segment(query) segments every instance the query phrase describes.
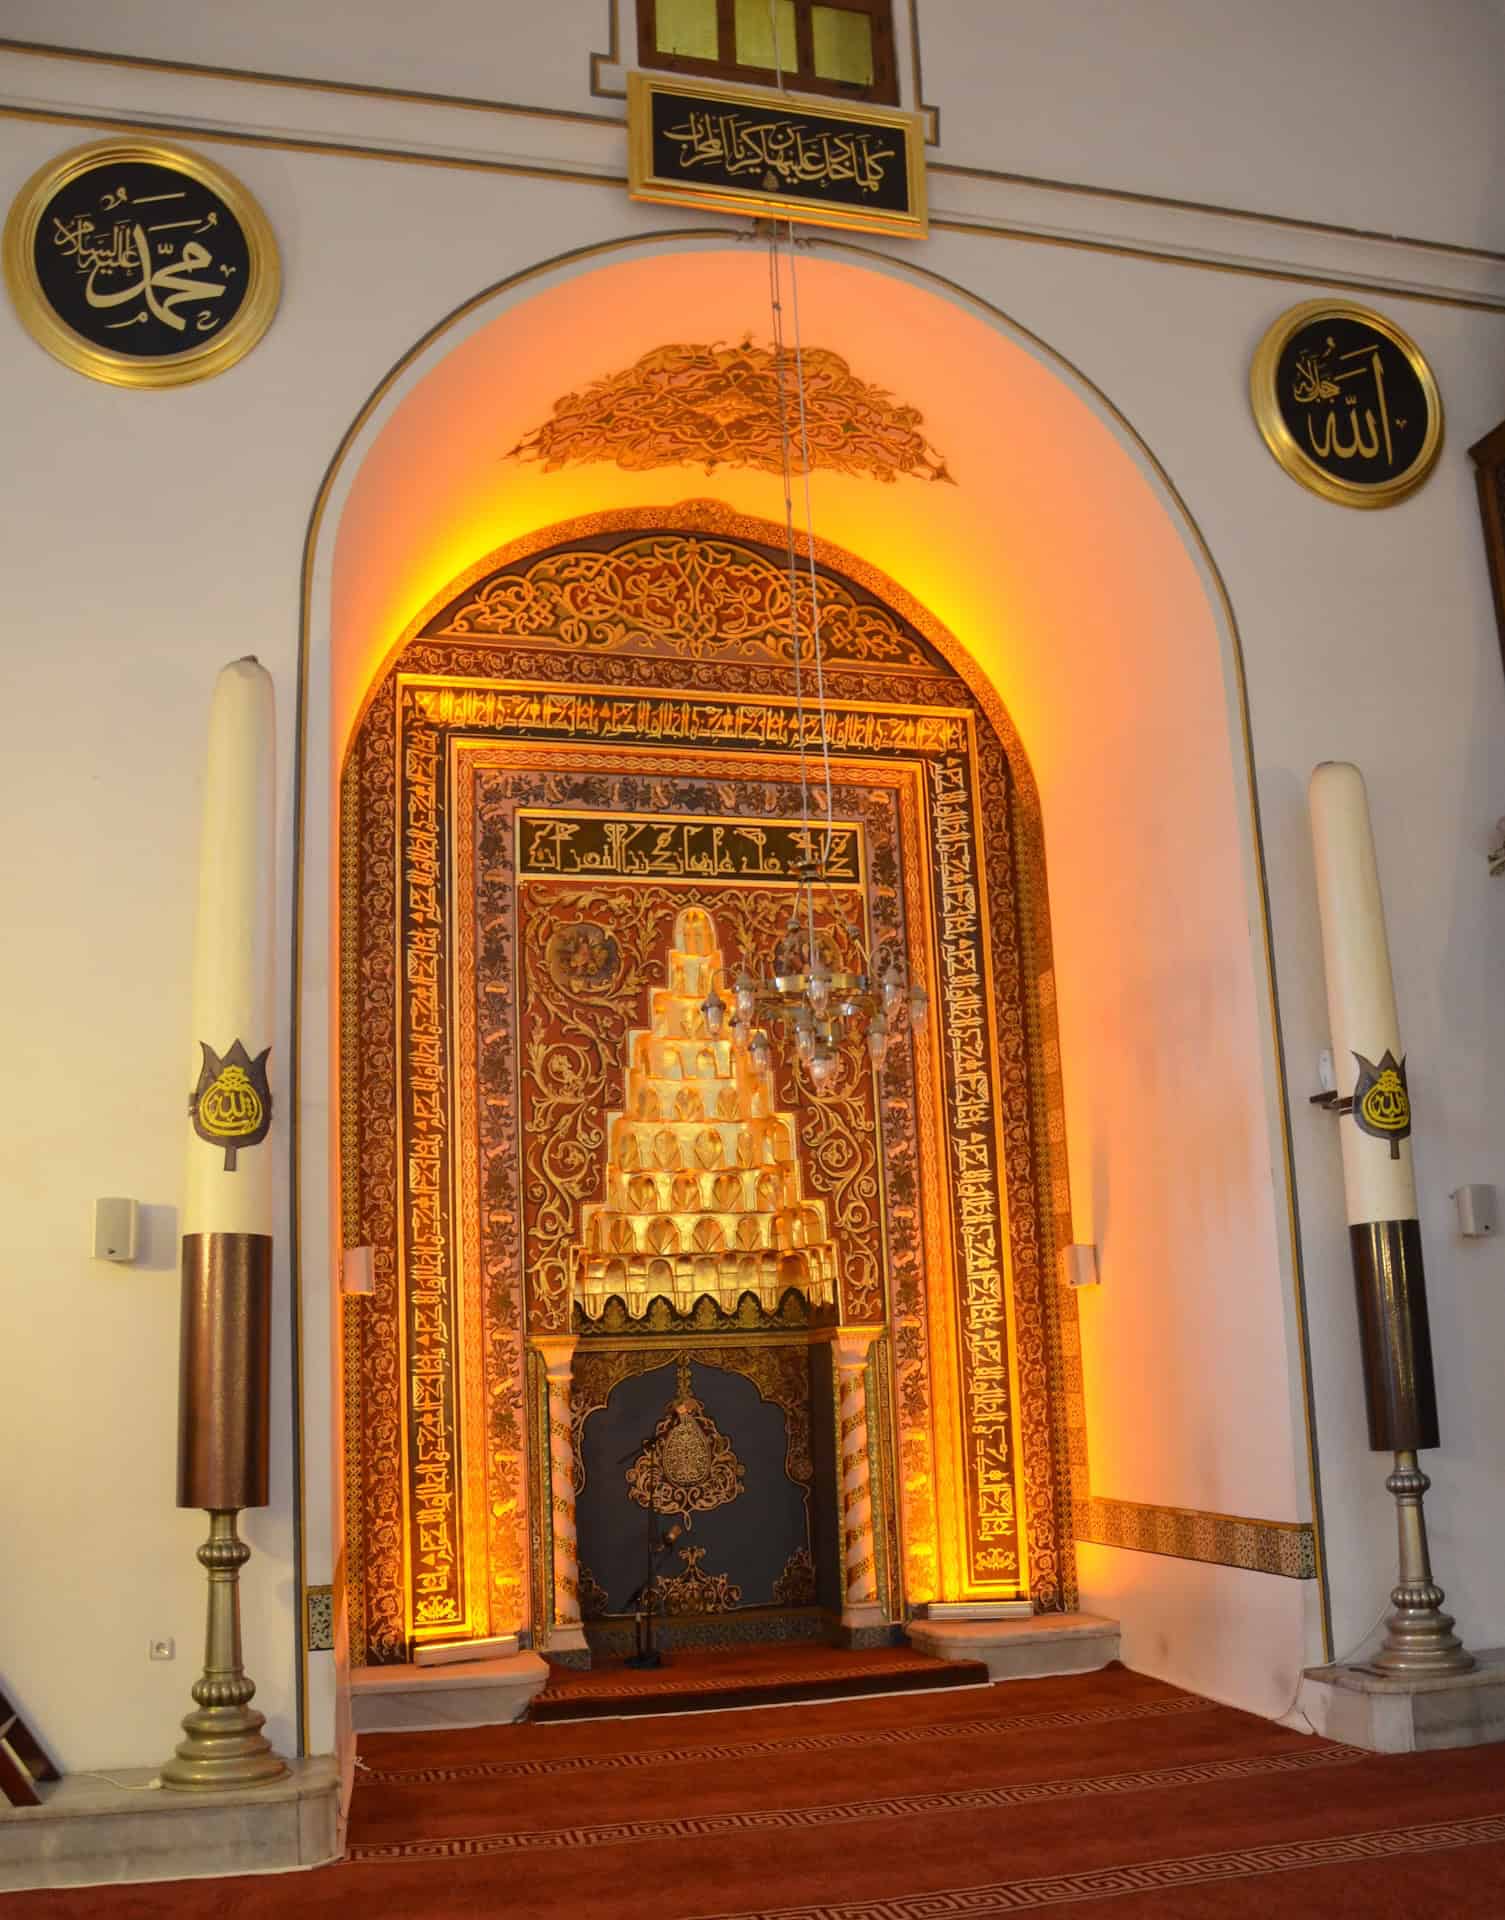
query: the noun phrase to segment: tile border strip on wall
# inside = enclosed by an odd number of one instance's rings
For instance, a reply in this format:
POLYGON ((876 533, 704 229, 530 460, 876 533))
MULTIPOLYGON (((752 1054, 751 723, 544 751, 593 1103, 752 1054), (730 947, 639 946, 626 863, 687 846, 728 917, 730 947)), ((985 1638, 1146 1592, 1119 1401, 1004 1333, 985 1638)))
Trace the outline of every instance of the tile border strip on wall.
POLYGON ((1074 1532, 1077 1543, 1101 1545, 1301 1580, 1317 1579, 1316 1535, 1311 1523, 1272 1521, 1092 1496, 1074 1507, 1074 1532))

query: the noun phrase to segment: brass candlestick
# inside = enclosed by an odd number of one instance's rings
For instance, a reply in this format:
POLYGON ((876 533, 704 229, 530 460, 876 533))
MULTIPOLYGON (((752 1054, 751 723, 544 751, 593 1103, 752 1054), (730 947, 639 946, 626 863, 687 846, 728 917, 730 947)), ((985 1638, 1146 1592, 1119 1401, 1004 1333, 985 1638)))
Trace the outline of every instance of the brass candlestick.
POLYGON ((178 1504, 208 1511, 211 1533, 196 1554, 208 1577, 204 1671, 191 1691, 197 1707, 182 1721, 185 1737, 160 1772, 164 1787, 195 1790, 257 1786, 282 1778, 289 1770, 261 1733, 265 1716, 248 1706, 256 1690, 243 1668, 239 1576, 251 1553, 236 1531, 237 1513, 246 1506, 265 1505, 268 1497, 271 1240, 254 1234, 195 1234, 184 1236, 180 1374, 178 1504))
POLYGON ((1394 1610, 1388 1617, 1384 1647, 1369 1664, 1379 1672, 1407 1677, 1468 1672, 1477 1664, 1453 1631, 1454 1620, 1440 1608, 1445 1595, 1432 1579, 1422 1498, 1431 1485, 1414 1450, 1398 1450, 1386 1486, 1397 1502, 1399 1581, 1391 1595, 1394 1610))
POLYGON ((181 1722, 186 1736, 160 1771, 164 1787, 207 1790, 267 1784, 289 1772, 261 1732, 265 1717, 249 1705, 256 1687, 243 1668, 239 1587, 240 1568, 250 1559, 250 1548, 238 1537, 236 1509, 210 1511, 210 1536, 196 1553, 209 1578, 204 1670, 191 1692, 198 1707, 181 1722))

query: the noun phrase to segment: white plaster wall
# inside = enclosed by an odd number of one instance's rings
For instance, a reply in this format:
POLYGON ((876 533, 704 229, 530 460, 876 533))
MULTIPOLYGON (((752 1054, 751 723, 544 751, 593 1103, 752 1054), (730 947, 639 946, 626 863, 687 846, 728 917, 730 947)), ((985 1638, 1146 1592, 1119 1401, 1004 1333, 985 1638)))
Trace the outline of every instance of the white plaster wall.
MULTIPOLYGON (((911 6, 918 21, 924 101, 941 109, 940 159, 953 164, 1115 188, 1482 246, 1505 247, 1505 219, 1492 188, 1503 149, 1496 78, 1505 60, 1505 15, 1489 0, 1327 0, 1318 14, 1300 0, 1134 0, 1070 0, 1004 9, 994 0, 894 0, 899 65, 909 87, 911 6)), ((549 6, 437 0, 416 18, 402 0, 364 0, 356 7, 309 7, 300 0, 260 0, 255 9, 209 8, 182 0, 125 8, 115 0, 4 0, 0 34, 36 42, 471 96, 609 116, 621 103, 591 93, 591 55, 609 51, 615 19, 622 58, 631 63, 636 33, 634 0, 557 0, 549 6)))
POLYGON ((1121 1629, 1120 1657, 1130 1669, 1150 1673, 1205 1696, 1280 1720, 1293 1710, 1301 1669, 1300 1649, 1317 1633, 1317 1595, 1313 1583, 1096 1545, 1078 1546, 1079 1577, 1090 1594, 1112 1594, 1121 1629))
MULTIPOLYGON (((397 355, 478 284, 563 249, 661 224, 608 189, 237 147, 222 152, 267 207, 284 253, 286 295, 277 323, 254 355, 221 379, 163 394, 129 394, 82 380, 41 355, 0 301, 0 420, 26 460, 8 463, 0 538, 9 710, 0 995, 11 1098, 0 1121, 0 1198, 8 1239, 1 1284, 0 1677, 68 1767, 153 1761, 169 1750, 196 1669, 204 1580, 192 1557, 203 1520, 172 1508, 177 1342, 175 1223, 185 1090, 176 1083, 186 1007, 203 713, 218 664, 252 650, 272 669, 284 728, 292 716, 300 543, 320 475, 361 402, 397 355), (88 1259, 89 1206, 97 1193, 131 1193, 153 1208, 149 1255, 130 1270, 88 1259), (177 1662, 150 1665, 145 1642, 174 1633, 177 1662)), ((1498 315, 1383 299, 1431 355, 1449 410, 1449 445, 1430 485, 1387 515, 1348 514, 1304 492, 1274 466, 1248 421, 1244 369, 1259 333, 1304 287, 941 233, 914 257, 996 301, 1105 387, 1164 462, 1207 536, 1230 590, 1245 645, 1288 1047, 1337 1642, 1359 1638, 1379 1607, 1393 1562, 1382 1465, 1368 1454, 1332 1126, 1302 1102, 1325 1034, 1303 789, 1317 757, 1353 756, 1369 775, 1418 1123, 1416 1150, 1443 1420, 1432 1504, 1436 1566, 1473 1641, 1505 1642, 1505 1551, 1498 1473, 1505 1423, 1492 1363, 1505 1333, 1505 1249, 1452 1238, 1448 1188, 1503 1175, 1505 1028, 1487 968, 1505 933, 1505 884, 1485 878, 1487 826, 1504 807, 1505 698, 1464 448, 1505 410, 1505 330, 1498 315)), ((1300 1492, 1283 1468, 1259 1477, 1260 1434, 1221 1434, 1209 1400, 1174 1458, 1155 1460, 1156 1380, 1187 1384, 1246 1359, 1238 1316, 1199 1315, 1195 1250, 1139 1246, 1135 1261, 1166 1260, 1165 1290, 1099 1295, 1082 1303, 1095 1483, 1104 1494, 1193 1504, 1210 1499, 1208 1448, 1234 1463, 1242 1507, 1289 1519, 1300 1492)), ((1124 1614, 1131 1660, 1253 1706, 1274 1699, 1312 1596, 1255 1576, 1211 1574, 1160 1558, 1090 1548, 1081 1557, 1087 1598, 1124 1614), (1175 1617, 1174 1656, 1155 1637, 1175 1617)), ((273 1506, 247 1518, 246 1653, 279 1744, 293 1740, 292 1506, 285 1247, 279 1252, 273 1506)), ((1183 85, 1174 64, 1163 81, 1162 150, 1135 124, 1098 114, 1099 173, 1144 186, 1150 162, 1171 173, 1183 85)), ((328 1271, 305 1273, 306 1423, 311 1469, 328 1460, 328 1271)), ((1088 1054, 1066 1061, 1074 1183, 1088 1223, 1114 1170, 1099 1171, 1088 1054)), ((0 118, 0 200, 82 131, 0 118)), ((1399 161, 1388 175, 1399 224, 1451 232, 1458 195, 1399 161)), ((1374 220, 1359 198, 1313 207, 1342 168, 1268 175, 1288 211, 1374 220)), ((1191 1011, 1172 971, 1136 1001, 1139 1025, 1183 1053, 1191 1011)), ((1262 1093, 1222 1083, 1207 1061, 1209 1165, 1262 1093)), ((1262 1394, 1281 1453, 1298 1444, 1293 1331, 1284 1299, 1286 1384, 1262 1394)), ((1468 85, 1427 126, 1438 169, 1450 167, 1473 126, 1468 85)), ((0 30, 60 39, 85 10, 6 3, 0 30)), ((327 1495, 310 1494, 309 1579, 331 1575, 327 1495)), ((316 1678, 315 1748, 333 1739, 327 1683, 316 1678)), ((1277 1170, 1251 1130, 1245 1145, 1278 1208, 1277 1170)), ((291 896, 290 809, 283 807, 283 901, 291 896)), ((235 57, 269 68, 283 60, 277 43, 235 57)), ((233 56, 176 38, 190 59, 233 56)), ((1178 858, 1172 822, 1156 856, 1178 858)))
MULTIPOLYGON (((0 1677, 67 1768, 149 1763, 170 1753, 201 1660, 205 1579, 193 1556, 207 1522, 174 1509, 178 1292, 176 1238, 187 1088, 180 1086, 195 904, 200 772, 209 690, 223 661, 255 651, 276 680, 281 788, 279 900, 291 910, 292 740, 301 548, 314 495, 339 438, 382 373, 427 326, 474 288, 474 233, 499 222, 496 182, 413 169, 374 174, 357 162, 238 151, 230 162, 269 212, 284 257, 285 299, 271 333, 253 355, 221 378, 161 393, 128 392, 83 379, 44 356, 0 300, 0 420, 25 458, 8 464, 0 526, 6 704, 15 721, 3 764, 5 940, 0 940, 0 1026, 11 1096, 0 1124, 0 1200, 7 1240, 0 1280, 0 1513, 0 1677), (99 1194, 131 1194, 150 1209, 150 1254, 127 1269, 90 1259, 92 1200, 99 1194), (411 273, 377 289, 373 271, 395 215, 424 236, 411 273), (176 1661, 149 1663, 148 1638, 175 1636, 176 1661)), ((243 1579, 247 1665, 282 1749, 296 1743, 287 1235, 276 1250, 272 1505, 243 1519, 255 1555, 243 1579)), ((308 1579, 331 1579, 328 1265, 315 1258, 304 1275, 310 1491, 308 1579)), ((553 250, 571 226, 582 243, 622 229, 625 207, 599 190, 557 189, 503 202, 518 258, 553 250)), ((0 201, 73 136, 67 130, 0 119, 0 201)), ((314 1749, 332 1745, 334 1700, 313 1656, 314 1749)), ((273 1086, 287 1086, 288 984, 283 974, 273 1086)), ((316 1231, 324 1196, 307 1195, 316 1231)))

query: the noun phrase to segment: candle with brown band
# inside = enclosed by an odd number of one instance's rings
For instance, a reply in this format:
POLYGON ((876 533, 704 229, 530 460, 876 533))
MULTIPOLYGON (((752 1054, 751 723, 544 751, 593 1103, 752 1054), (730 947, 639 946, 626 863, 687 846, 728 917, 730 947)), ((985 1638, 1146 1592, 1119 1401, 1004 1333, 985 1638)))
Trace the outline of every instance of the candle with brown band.
POLYGON ((1430 1570, 1422 1501, 1430 1482, 1417 1463, 1418 1450, 1439 1446, 1438 1416, 1411 1144, 1411 1109, 1367 794, 1361 770, 1347 762, 1323 762, 1312 773, 1309 795, 1350 1244, 1358 1301, 1370 1446, 1396 1456, 1386 1485, 1397 1501, 1401 1564, 1384 1646, 1371 1664, 1383 1672, 1418 1674, 1466 1671, 1475 1664, 1456 1637, 1430 1570))
POLYGON ((287 1769, 261 1733, 265 1717, 249 1706, 256 1689, 242 1667, 238 1578, 250 1551, 236 1535, 236 1512, 268 1500, 270 1331, 273 1203, 271 1149, 273 1099, 268 1072, 274 1014, 275 828, 275 712, 271 676, 251 657, 222 669, 212 699, 205 775, 188 1074, 187 1158, 183 1215, 177 1504, 210 1512, 210 1537, 197 1553, 210 1578, 204 1673, 192 1689, 197 1708, 183 1720, 185 1737, 162 1770, 163 1785, 184 1790, 254 1785, 282 1778, 287 1769))

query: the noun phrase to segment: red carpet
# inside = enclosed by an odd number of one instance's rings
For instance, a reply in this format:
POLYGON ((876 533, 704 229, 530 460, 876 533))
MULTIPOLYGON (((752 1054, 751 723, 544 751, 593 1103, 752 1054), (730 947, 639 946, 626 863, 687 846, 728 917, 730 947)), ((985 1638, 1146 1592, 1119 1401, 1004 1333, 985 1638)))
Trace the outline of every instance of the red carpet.
POLYGON ((631 1669, 621 1657, 584 1670, 552 1665, 550 1681, 531 1706, 529 1716, 535 1723, 626 1714, 636 1715, 860 1697, 871 1694, 988 1684, 987 1668, 980 1662, 938 1660, 907 1647, 846 1651, 819 1645, 772 1646, 673 1651, 659 1670, 631 1669))
POLYGON ((11 1896, 6 1915, 145 1916, 501 1916, 515 1920, 997 1920, 1024 1912, 1090 1920, 1232 1920, 1236 1916, 1342 1916, 1378 1920, 1505 1915, 1505 1747, 1380 1757, 1298 1734, 1117 1668, 1083 1676, 753 1712, 365 1737, 345 1863, 302 1875, 11 1896))

